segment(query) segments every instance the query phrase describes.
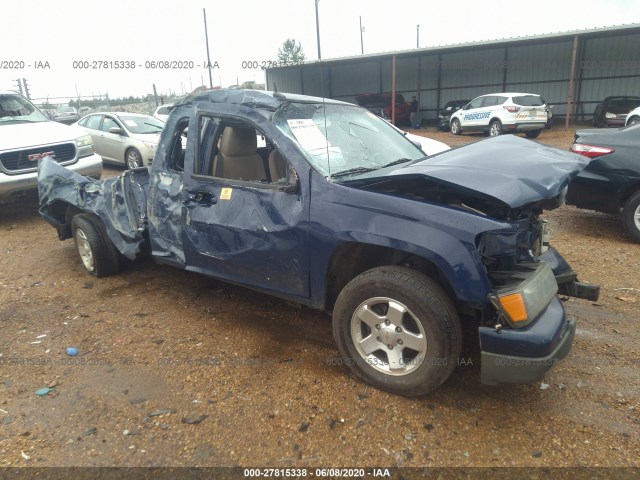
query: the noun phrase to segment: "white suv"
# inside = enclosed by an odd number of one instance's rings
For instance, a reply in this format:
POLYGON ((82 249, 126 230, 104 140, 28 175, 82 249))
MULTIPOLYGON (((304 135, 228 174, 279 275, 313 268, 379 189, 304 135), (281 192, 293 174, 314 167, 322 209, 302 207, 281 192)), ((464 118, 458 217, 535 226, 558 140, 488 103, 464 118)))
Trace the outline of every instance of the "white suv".
POLYGON ((481 131, 488 132, 490 136, 495 136, 509 132, 525 132, 528 138, 536 138, 546 126, 548 118, 546 103, 540 95, 525 93, 496 93, 477 97, 451 116, 450 129, 452 133, 458 135, 465 131, 481 131))

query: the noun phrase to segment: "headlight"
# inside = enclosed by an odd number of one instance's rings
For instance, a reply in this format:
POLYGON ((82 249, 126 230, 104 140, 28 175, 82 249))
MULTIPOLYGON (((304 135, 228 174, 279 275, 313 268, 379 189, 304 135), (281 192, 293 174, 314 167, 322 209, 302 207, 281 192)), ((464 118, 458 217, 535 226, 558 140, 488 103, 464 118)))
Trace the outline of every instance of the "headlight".
POLYGON ((76 138, 76 145, 78 154, 78 158, 80 158, 92 155, 95 151, 93 144, 92 137, 87 134, 76 138))
POLYGON ((76 145, 78 148, 93 145, 92 137, 89 134, 76 138, 76 145))
POLYGON ((613 113, 609 112, 608 111, 605 115, 606 118, 616 118, 617 115, 613 113))
POLYGON ((558 288, 557 283, 551 267, 547 264, 543 263, 526 279, 515 288, 501 291, 491 297, 491 301, 506 318, 510 325, 515 328, 519 328, 527 325, 541 313, 547 306, 551 300, 556 295, 558 288))
POLYGON ((157 148, 157 144, 156 143, 148 142, 143 142, 145 146, 151 149, 155 150, 157 148))

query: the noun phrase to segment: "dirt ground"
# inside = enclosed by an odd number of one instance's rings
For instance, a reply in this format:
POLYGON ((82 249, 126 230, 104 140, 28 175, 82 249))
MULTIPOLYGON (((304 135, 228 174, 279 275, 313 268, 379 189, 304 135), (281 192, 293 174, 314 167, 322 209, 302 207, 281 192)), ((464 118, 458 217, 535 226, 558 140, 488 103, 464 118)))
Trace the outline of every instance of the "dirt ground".
MULTIPOLYGON (((584 280, 602 285, 601 301, 565 300, 566 308, 579 322, 571 355, 548 373, 542 384, 490 387, 479 384, 479 358, 465 355, 451 378, 439 389, 422 398, 404 398, 368 388, 339 363, 328 316, 238 287, 143 260, 130 265, 119 275, 97 280, 84 272, 72 241, 58 242, 55 231, 38 216, 33 196, 0 205, 0 466, 270 466, 293 467, 368 466, 539 466, 640 467, 640 340, 637 311, 640 300, 640 245, 631 242, 615 217, 565 206, 546 214, 553 232, 552 242, 584 280), (65 354, 66 347, 78 347, 75 358, 65 354), (52 390, 42 397, 35 393, 44 386, 52 390)), ((545 130, 537 141, 567 149, 573 137, 572 131, 545 130)), ((459 137, 427 129, 413 132, 455 145, 483 138, 472 134, 459 137)))

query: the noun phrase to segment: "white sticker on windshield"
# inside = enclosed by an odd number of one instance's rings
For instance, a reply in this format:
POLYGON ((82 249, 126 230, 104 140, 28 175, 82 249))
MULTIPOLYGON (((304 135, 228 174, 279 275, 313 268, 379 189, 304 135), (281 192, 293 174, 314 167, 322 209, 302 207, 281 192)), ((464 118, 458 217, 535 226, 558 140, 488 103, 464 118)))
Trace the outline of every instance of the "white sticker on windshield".
POLYGON ((324 135, 312 119, 289 119, 287 122, 292 132, 302 147, 309 151, 324 149, 331 146, 324 135))
POLYGON ((133 120, 125 120, 126 125, 131 127, 135 127, 139 125, 133 120))

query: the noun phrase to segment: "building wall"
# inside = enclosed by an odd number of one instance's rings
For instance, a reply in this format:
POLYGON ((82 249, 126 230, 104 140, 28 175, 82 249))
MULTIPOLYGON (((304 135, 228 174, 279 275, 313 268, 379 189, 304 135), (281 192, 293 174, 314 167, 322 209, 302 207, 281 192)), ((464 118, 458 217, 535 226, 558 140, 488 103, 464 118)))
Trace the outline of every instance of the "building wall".
MULTIPOLYGON (((559 117, 565 115, 573 50, 573 36, 556 39, 517 41, 484 47, 475 45, 439 51, 396 53, 396 92, 401 93, 408 101, 414 94, 418 97, 422 120, 435 120, 438 111, 448 100, 471 99, 481 94, 510 91, 542 94, 549 104, 555 105, 554 114, 559 117)), ((574 87, 575 99, 574 113, 578 120, 589 120, 598 102, 610 95, 640 95, 640 33, 622 34, 616 30, 595 35, 579 35, 579 47, 576 52, 576 66, 574 87)), ((392 55, 382 55, 375 58, 368 57, 325 62, 323 69, 313 64, 267 70, 267 88, 272 90, 275 84, 279 91, 329 97, 355 103, 356 94, 390 92, 392 88, 392 55)))

